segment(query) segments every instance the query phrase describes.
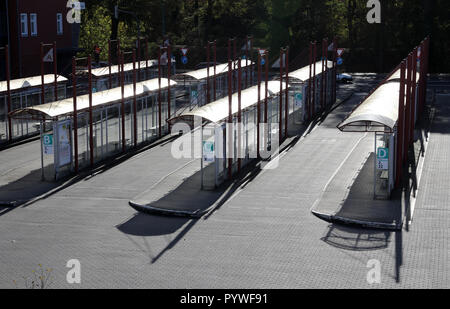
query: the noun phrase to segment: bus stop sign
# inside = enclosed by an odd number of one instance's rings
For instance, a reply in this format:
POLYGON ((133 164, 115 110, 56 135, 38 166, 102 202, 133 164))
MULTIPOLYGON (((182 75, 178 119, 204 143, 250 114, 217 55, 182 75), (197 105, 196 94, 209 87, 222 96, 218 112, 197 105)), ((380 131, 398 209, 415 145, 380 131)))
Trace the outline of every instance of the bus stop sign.
POLYGON ((47 135, 43 135, 43 153, 46 155, 52 155, 53 153, 53 135, 51 134, 45 134, 47 135))
POLYGON ((387 148, 378 148, 377 153, 377 169, 380 170, 388 170, 389 168, 389 149, 387 148))

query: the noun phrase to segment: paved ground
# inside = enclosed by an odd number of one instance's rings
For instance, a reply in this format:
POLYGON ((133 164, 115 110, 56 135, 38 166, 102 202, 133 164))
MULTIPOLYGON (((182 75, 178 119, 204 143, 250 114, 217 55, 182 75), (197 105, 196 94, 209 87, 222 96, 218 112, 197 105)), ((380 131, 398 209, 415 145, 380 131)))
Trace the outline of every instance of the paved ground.
POLYGON ((349 102, 337 109, 305 139, 300 141, 283 156, 278 169, 262 172, 238 191, 214 213, 199 220, 153 216, 138 214, 128 205, 128 201, 158 182, 171 171, 178 169, 188 162, 173 160, 168 154, 171 144, 161 145, 98 175, 80 182, 46 199, 26 207, 0 213, 0 288, 14 287, 13 279, 23 286, 23 277, 30 277, 39 264, 54 269, 53 288, 81 287, 86 288, 325 288, 446 288, 450 287, 448 232, 450 225, 448 184, 450 180, 449 152, 450 148, 450 107, 448 96, 437 96, 437 112, 432 131, 415 213, 414 223, 409 231, 395 233, 348 228, 328 224, 314 217, 310 211, 343 159, 347 157, 364 134, 341 133, 335 127, 355 105, 367 89, 361 89, 355 84, 357 94, 349 102), (66 284, 66 262, 71 259, 79 259, 82 267, 82 283, 78 287, 66 284), (367 264, 372 258, 381 262, 382 281, 380 285, 370 286, 367 282, 367 264))

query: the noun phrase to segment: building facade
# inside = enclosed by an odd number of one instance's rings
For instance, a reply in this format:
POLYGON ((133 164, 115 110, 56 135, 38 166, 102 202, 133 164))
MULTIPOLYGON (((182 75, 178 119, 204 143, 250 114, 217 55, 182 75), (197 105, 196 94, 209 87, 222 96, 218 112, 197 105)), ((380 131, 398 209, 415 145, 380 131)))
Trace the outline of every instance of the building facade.
MULTIPOLYGON (((11 72, 11 78, 19 78, 39 75, 41 72, 40 55, 41 51, 40 43, 51 44, 56 41, 57 51, 57 60, 59 73, 63 73, 67 72, 70 66, 71 57, 78 51, 78 43, 80 24, 76 23, 69 23, 67 16, 72 2, 67 0, 0 0, 0 48, 9 44, 11 72)), ((1 66, 0 71, 2 81, 6 78, 5 69, 5 60, 4 51, 0 51, 1 66)), ((53 71, 53 64, 50 62, 46 62, 44 68, 47 74, 53 71)), ((44 47, 44 54, 50 52, 51 47, 44 47)))

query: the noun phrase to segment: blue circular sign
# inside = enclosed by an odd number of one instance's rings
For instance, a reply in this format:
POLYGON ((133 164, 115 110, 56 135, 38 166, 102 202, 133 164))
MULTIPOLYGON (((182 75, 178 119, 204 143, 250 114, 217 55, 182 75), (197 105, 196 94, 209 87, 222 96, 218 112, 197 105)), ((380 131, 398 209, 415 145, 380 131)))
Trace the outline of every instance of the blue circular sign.
POLYGON ((183 64, 187 64, 188 62, 188 58, 185 56, 184 55, 181 59, 181 60, 183 64))
POLYGON ((261 58, 261 65, 265 65, 265 59, 263 58, 261 58))
POLYGON ((344 61, 343 60, 342 58, 338 58, 337 61, 337 65, 342 65, 344 61))

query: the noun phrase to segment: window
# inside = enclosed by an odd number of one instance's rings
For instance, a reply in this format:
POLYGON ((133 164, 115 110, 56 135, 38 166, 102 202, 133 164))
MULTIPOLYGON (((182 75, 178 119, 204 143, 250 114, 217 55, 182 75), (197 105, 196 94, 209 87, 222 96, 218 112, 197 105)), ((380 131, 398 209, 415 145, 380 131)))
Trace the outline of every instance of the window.
POLYGON ((63 33, 63 17, 61 13, 57 13, 57 33, 58 35, 62 35, 63 33))
POLYGON ((20 15, 21 32, 21 36, 23 37, 27 37, 28 35, 28 15, 24 13, 23 13, 21 14, 20 15))
POLYGON ((33 13, 31 14, 30 15, 30 28, 31 36, 37 36, 37 14, 33 13))

